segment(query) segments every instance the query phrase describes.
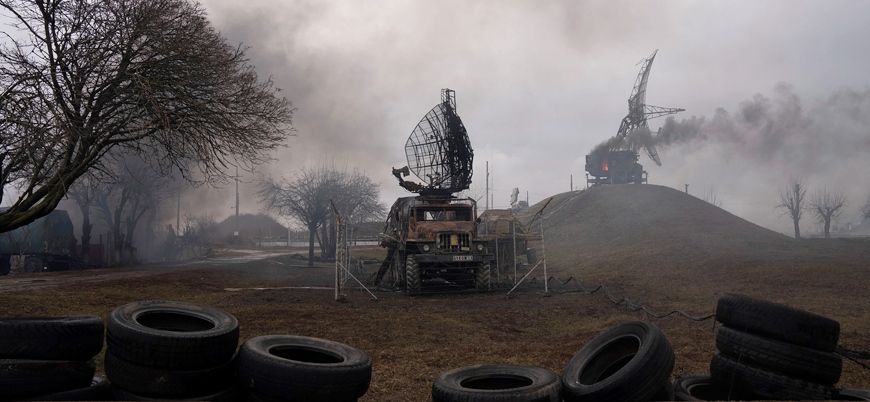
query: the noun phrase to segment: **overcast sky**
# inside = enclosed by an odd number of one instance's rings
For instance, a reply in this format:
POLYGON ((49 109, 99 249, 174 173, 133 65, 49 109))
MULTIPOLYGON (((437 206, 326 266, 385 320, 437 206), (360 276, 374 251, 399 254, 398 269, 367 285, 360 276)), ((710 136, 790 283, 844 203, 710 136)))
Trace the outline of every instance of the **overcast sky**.
MULTIPOLYGON (((673 123, 691 123, 694 131, 660 147, 661 168, 642 154, 640 162, 649 173, 649 182, 683 190, 687 182, 693 196, 715 191, 727 211, 773 230, 791 233, 790 222, 773 210, 779 190, 792 175, 806 179, 812 191, 823 186, 845 190, 852 202, 845 220, 857 220, 857 210, 870 192, 870 96, 868 27, 870 23, 870 2, 864 1, 465 1, 347 1, 201 0, 213 24, 231 42, 251 46, 248 55, 262 78, 271 76, 297 109, 294 124, 298 133, 260 174, 289 173, 316 162, 361 169, 381 184, 382 201, 389 205, 396 197, 407 195, 390 173, 390 168, 405 166, 404 143, 418 122, 439 101, 441 88, 455 89, 459 114, 467 128, 475 154, 473 188, 484 188, 486 161, 493 172, 495 207, 507 207, 514 186, 533 204, 551 195, 569 190, 571 174, 576 189, 585 186, 585 156, 593 147, 616 134, 642 60, 659 49, 648 81, 647 104, 684 108, 673 123)), ((213 212, 219 220, 233 213, 232 186, 219 190, 201 190, 184 201, 182 209, 213 212)), ((241 212, 259 212, 252 186, 243 184, 241 212)), ((653 132, 666 121, 662 118, 649 121, 653 132)))

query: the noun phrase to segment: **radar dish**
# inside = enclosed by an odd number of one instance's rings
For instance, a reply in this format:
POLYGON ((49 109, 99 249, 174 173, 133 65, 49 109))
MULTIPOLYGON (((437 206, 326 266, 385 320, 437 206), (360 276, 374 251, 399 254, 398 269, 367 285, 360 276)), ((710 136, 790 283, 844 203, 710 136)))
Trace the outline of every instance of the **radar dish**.
POLYGON ((443 196, 468 189, 471 184, 473 153, 465 127, 456 112, 455 91, 448 89, 442 89, 442 101, 427 113, 416 126, 406 142, 405 149, 409 168, 422 182, 422 186, 416 186, 416 182, 409 186, 400 178, 400 184, 407 189, 426 195, 439 195, 443 196))

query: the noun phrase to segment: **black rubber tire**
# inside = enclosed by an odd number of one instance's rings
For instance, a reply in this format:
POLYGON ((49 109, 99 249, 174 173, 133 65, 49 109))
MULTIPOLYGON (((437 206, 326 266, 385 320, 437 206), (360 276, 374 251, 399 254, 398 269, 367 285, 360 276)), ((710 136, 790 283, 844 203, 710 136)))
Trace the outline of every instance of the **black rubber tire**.
POLYGON ((88 360, 99 354, 103 347, 104 327, 103 321, 99 317, 91 315, 78 315, 56 317, 52 316, 38 317, 0 317, 0 359, 64 360, 88 360))
POLYGON ((839 388, 839 400, 867 401, 870 401, 870 390, 865 389, 845 388, 839 388))
POLYGON ((23 401, 110 401, 114 400, 111 393, 110 386, 110 381, 104 377, 93 377, 90 387, 88 387, 48 394, 41 395, 20 399, 23 401))
POLYGON ((341 401, 354 400, 364 395, 369 387, 372 373, 371 360, 364 352, 344 344, 328 340, 301 336, 283 335, 268 335, 250 339, 242 345, 236 358, 236 377, 239 383, 252 390, 268 395, 292 400, 341 401))
POLYGON ((725 384, 713 380, 709 374, 697 374, 680 377, 673 381, 674 401, 719 401, 742 400, 752 400, 751 395, 745 395, 725 384))
POLYGON ((833 352, 838 344, 840 326, 838 322, 823 316, 797 309, 784 305, 735 294, 724 294, 718 301, 716 313, 716 320, 737 330, 755 333, 772 339, 795 344, 827 352, 833 352))
POLYGON ((756 400, 822 400, 837 399, 838 393, 834 387, 818 383, 811 382, 777 373, 744 363, 720 353, 715 353, 711 362, 710 373, 714 381, 730 385, 743 393, 754 396, 756 400))
POLYGON ((414 255, 408 255, 406 259, 405 269, 406 273, 406 290, 409 295, 416 295, 420 293, 421 289, 421 279, 419 266, 414 255))
POLYGON ((564 370, 562 378, 564 400, 570 402, 597 401, 641 401, 650 400, 661 388, 667 384, 675 362, 675 355, 671 345, 660 329, 651 323, 642 321, 633 321, 616 326, 598 336, 587 344, 573 357, 564 370))
POLYGON ((229 313, 212 307, 183 302, 151 300, 131 303, 117 308, 109 315, 106 335, 107 349, 117 357, 132 363, 159 368, 194 369, 218 366, 230 360, 238 346, 239 332, 237 319, 229 313))
MULTIPOLYGON (((212 394, 185 398, 172 398, 173 401, 201 401, 224 402, 237 402, 245 400, 247 393, 245 389, 237 384, 233 383, 230 387, 212 394)), ((164 397, 152 397, 136 394, 118 387, 113 384, 109 389, 114 401, 164 401, 168 399, 164 397)))
POLYGON ((475 284, 476 290, 481 291, 486 291, 490 290, 491 284, 491 264, 489 261, 485 261, 479 266, 475 270, 475 284))
POLYGON ((182 398, 211 394, 220 391, 225 385, 234 382, 234 361, 230 360, 218 366, 201 369, 168 369, 145 366, 127 362, 115 356, 108 351, 105 355, 105 373, 115 386, 139 395, 151 397, 161 397, 182 398))
POLYGON ((29 257, 24 260, 24 263, 21 267, 21 273, 29 274, 30 273, 36 273, 43 272, 45 265, 41 259, 37 257, 29 257))
POLYGON ((675 396, 673 387, 671 382, 666 382, 660 389, 658 392, 651 397, 650 401, 675 401, 675 396))
POLYGON ((718 332, 716 340, 717 349, 724 354, 745 363, 793 377, 830 385, 838 382, 842 371, 842 358, 836 354, 817 350, 775 340, 734 329, 727 326, 721 326, 718 332))
POLYGON ((0 257, 0 276, 4 276, 8 275, 11 271, 11 262, 10 260, 6 258, 0 257))
POLYGON ((91 383, 94 376, 95 368, 95 360, 85 361, 28 360, 18 359, 2 359, 0 363, 0 399, 8 399, 26 397, 44 394, 49 394, 88 387, 91 383))
POLYGON ((541 368, 521 365, 497 364, 462 367, 445 372, 434 380, 432 390, 432 402, 494 402, 498 401, 535 402, 560 402, 561 380, 556 374, 549 370, 541 368))

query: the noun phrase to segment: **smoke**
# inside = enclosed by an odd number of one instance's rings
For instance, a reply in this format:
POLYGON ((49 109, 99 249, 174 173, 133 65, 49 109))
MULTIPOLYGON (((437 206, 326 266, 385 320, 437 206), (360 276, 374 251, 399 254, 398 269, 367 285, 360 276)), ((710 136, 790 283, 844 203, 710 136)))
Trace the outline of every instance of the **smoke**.
POLYGON ((645 127, 631 132, 623 139, 614 137, 596 146, 592 152, 603 152, 616 148, 640 148, 651 145, 657 148, 660 153, 677 146, 699 142, 718 145, 723 151, 743 158, 755 165, 765 165, 788 169, 799 175, 814 174, 826 171, 830 164, 864 155, 870 148, 870 88, 859 90, 845 88, 834 91, 826 98, 807 107, 791 85, 782 83, 776 85, 771 96, 758 94, 739 104, 734 112, 721 108, 716 109, 711 118, 693 116, 679 121, 673 115, 666 118, 660 130, 654 133, 645 127))

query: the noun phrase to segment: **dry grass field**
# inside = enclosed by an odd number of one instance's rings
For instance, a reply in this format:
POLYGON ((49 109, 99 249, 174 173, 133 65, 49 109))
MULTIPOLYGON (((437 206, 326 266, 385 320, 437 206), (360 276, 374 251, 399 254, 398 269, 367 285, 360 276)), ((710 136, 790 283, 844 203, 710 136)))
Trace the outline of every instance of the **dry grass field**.
MULTIPOLYGON (((709 372, 709 362, 715 350, 715 326, 712 320, 697 323, 675 315, 658 320, 610 303, 603 294, 578 294, 576 284, 554 285, 550 295, 543 294, 541 286, 524 286, 507 298, 503 289, 484 294, 436 295, 412 298, 390 291, 376 291, 377 301, 359 289, 347 289, 345 302, 334 301, 332 290, 290 288, 302 286, 330 287, 334 277, 332 265, 322 264, 314 268, 299 267, 300 259, 276 253, 265 259, 238 263, 209 262, 200 264, 17 275, 0 279, 0 315, 49 315, 94 314, 106 319, 113 308, 134 301, 152 299, 178 300, 209 305, 228 311, 239 319, 242 340, 266 334, 294 334, 325 338, 349 344, 366 352, 373 361, 373 381, 364 401, 429 401, 433 379, 445 371, 462 366, 491 363, 511 363, 541 366, 560 373, 572 356, 587 342, 610 327, 629 320, 648 319, 660 327, 673 345, 677 356, 674 376, 709 372), (225 288, 276 287, 285 289, 229 291, 225 288)), ((680 192, 655 186, 615 186, 562 195, 544 211, 549 273, 558 278, 574 277, 587 287, 606 283, 613 294, 660 312, 678 308, 696 316, 711 314, 722 293, 742 293, 826 315, 841 322, 841 346, 870 351, 870 242, 863 240, 795 240, 763 229, 680 192)), ((846 359, 840 385, 870 389, 870 371, 846 359)), ((383 259, 383 249, 367 247, 354 250, 354 254, 383 259)))

